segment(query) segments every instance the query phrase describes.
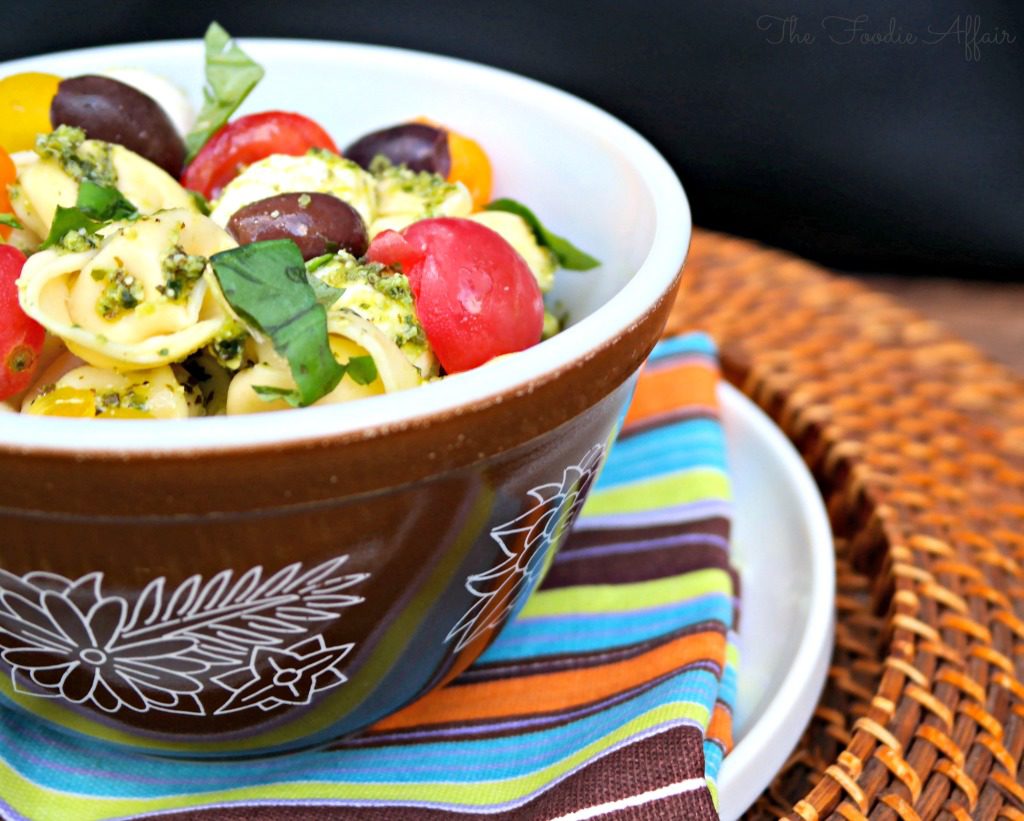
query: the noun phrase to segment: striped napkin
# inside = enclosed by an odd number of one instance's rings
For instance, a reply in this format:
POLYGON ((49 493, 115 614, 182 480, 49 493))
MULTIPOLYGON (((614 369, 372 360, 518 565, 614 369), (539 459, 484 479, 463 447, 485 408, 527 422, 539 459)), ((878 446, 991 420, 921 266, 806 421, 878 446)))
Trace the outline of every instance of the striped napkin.
POLYGON ((729 489, 715 395, 717 368, 713 344, 700 334, 663 341, 651 357, 601 477, 563 550, 557 555, 542 586, 477 664, 456 680, 354 738, 321 750, 242 762, 183 762, 115 751, 54 732, 13 710, 0 708, 0 814, 37 821, 145 816, 206 819, 428 819, 457 818, 581 820, 604 817, 646 819, 717 819, 716 774, 731 743, 731 711, 736 689, 734 637, 735 579, 728 562, 729 489))

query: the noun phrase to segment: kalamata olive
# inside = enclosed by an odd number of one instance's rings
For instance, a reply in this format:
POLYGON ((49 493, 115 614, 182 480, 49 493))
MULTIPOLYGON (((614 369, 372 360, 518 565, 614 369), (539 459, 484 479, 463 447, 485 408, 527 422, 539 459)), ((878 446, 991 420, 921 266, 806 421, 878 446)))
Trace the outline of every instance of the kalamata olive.
POLYGON ((93 75, 84 75, 63 80, 59 85, 57 93, 51 104, 50 117, 52 126, 67 125, 82 128, 89 138, 119 144, 141 155, 177 178, 182 170, 185 153, 184 143, 167 114, 156 101, 131 86, 108 77, 93 75))
POLYGON ((380 130, 363 136, 345 149, 342 155, 365 168, 369 168, 371 162, 377 155, 383 155, 394 164, 403 164, 415 171, 428 171, 447 178, 451 168, 451 163, 447 132, 429 125, 418 123, 407 123, 380 130))
POLYGON ((280 194, 251 203, 235 212, 226 227, 239 243, 243 245, 259 241, 275 239, 291 239, 297 244, 305 261, 343 248, 358 257, 364 255, 368 246, 368 236, 365 224, 358 211, 346 202, 329 194, 296 192, 280 194))

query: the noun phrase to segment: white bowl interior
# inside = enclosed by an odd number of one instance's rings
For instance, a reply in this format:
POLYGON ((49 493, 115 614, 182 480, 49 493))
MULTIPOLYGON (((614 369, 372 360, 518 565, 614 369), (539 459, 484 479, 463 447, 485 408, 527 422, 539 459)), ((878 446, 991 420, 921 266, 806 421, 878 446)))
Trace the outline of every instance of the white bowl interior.
MULTIPOLYGON (((248 40, 241 45, 266 68, 266 76, 241 109, 241 113, 273 109, 296 110, 322 123, 341 148, 366 132, 424 114, 480 141, 495 166, 495 196, 510 196, 529 205, 548 226, 603 261, 600 268, 587 272, 560 271, 549 305, 567 310, 574 325, 558 337, 519 355, 408 393, 391 395, 342 406, 305 409, 303 426, 267 425, 268 415, 163 422, 96 424, 89 421, 0 416, 0 445, 123 451, 228 447, 343 432, 377 422, 395 422, 485 398, 499 387, 522 384, 571 361, 630 326, 664 291, 681 265, 689 242, 690 214, 679 182, 665 161, 642 137, 609 115, 573 96, 509 73, 448 58, 374 46, 286 40, 248 40)), ((90 49, 0 64, 0 76, 18 71, 43 70, 65 76, 116 67, 145 67, 181 85, 198 105, 203 81, 203 54, 199 42, 171 42, 90 49)))

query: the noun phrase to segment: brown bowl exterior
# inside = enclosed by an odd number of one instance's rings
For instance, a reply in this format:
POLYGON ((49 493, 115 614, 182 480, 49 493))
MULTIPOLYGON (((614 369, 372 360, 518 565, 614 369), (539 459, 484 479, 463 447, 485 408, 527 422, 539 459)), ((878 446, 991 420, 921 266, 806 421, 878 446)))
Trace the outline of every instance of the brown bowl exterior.
MULTIPOLYGON (((398 427, 288 445, 179 455, 0 453, 0 704, 29 711, 58 727, 148 752, 194 756, 263 754, 318 744, 362 729, 456 675, 476 659, 538 583, 591 486, 632 389, 634 378, 665 324, 678 279, 668 293, 626 333, 533 384, 497 394, 489 401, 398 427)), ((301 411, 267 416, 271 424, 300 423, 301 411)))

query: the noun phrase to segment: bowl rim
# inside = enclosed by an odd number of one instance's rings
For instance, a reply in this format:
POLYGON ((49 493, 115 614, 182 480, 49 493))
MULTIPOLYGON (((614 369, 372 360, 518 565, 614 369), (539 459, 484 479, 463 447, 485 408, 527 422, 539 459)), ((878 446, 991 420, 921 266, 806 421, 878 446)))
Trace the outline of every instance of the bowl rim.
MULTIPOLYGON (((637 131, 593 104, 554 86, 502 69, 458 58, 408 49, 352 42, 286 38, 237 38, 260 62, 283 60, 296 51, 326 59, 349 59, 458 77, 460 82, 486 83, 493 93, 506 96, 512 103, 525 99, 559 119, 570 119, 617 148, 642 180, 653 203, 655 227, 648 253, 632 277, 606 303, 554 337, 515 355, 414 389, 415 403, 408 402, 409 392, 387 394, 348 403, 289 410, 297 425, 268 424, 268 420, 285 421, 270 413, 171 420, 95 420, 35 417, 17 413, 0 413, 0 453, 85 457, 183 455, 319 444, 347 437, 373 438, 393 430, 429 424, 431 420, 466 414, 532 391, 535 386, 579 365, 638 325, 674 286, 690 246, 691 212, 681 182, 663 156, 637 131)), ((129 43, 49 53, 0 63, 0 75, 43 68, 55 61, 88 62, 112 56, 129 60, 137 54, 152 58, 155 53, 201 55, 201 39, 129 43)))

